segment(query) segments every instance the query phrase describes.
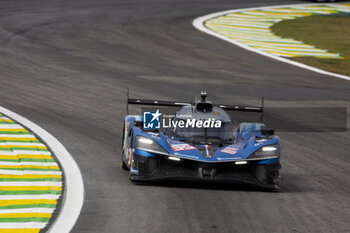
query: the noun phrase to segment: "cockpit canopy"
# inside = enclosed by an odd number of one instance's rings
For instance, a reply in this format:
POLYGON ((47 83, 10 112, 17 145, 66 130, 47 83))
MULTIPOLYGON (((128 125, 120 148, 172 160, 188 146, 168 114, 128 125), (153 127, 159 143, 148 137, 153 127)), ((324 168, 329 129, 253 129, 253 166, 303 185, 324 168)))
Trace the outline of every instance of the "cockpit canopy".
MULTIPOLYGON (((176 114, 174 120, 173 118, 174 123, 171 128, 171 132, 177 137, 182 138, 186 140, 191 140, 202 141, 200 140, 219 142, 232 140, 233 136, 233 125, 230 117, 223 109, 216 107, 212 106, 211 109, 212 110, 200 108, 196 105, 197 106, 185 106, 180 109, 176 114)), ((202 104, 210 104, 207 102, 202 102, 202 104)))

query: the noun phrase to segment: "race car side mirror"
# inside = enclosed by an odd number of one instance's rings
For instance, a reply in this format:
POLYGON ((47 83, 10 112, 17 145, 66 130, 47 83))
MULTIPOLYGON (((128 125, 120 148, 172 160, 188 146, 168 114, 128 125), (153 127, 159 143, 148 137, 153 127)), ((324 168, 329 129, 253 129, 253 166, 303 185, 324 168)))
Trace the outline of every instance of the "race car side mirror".
POLYGON ((275 131, 272 129, 261 129, 261 134, 267 137, 274 135, 275 131))
POLYGON ((142 129, 143 127, 143 121, 134 121, 134 126, 142 129))

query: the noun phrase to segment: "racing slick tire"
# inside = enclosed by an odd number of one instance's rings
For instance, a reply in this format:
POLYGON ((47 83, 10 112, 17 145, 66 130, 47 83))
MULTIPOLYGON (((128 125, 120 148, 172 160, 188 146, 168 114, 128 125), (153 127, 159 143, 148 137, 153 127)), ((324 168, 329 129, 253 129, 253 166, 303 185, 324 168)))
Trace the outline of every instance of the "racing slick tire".
POLYGON ((133 168, 136 168, 137 166, 135 162, 134 161, 133 155, 131 155, 131 163, 130 165, 128 177, 131 182, 135 182, 137 181, 136 176, 138 175, 134 174, 133 173, 133 168))
POLYGON ((121 164, 121 168, 124 170, 129 170, 128 166, 127 165, 124 160, 124 153, 122 153, 121 164))

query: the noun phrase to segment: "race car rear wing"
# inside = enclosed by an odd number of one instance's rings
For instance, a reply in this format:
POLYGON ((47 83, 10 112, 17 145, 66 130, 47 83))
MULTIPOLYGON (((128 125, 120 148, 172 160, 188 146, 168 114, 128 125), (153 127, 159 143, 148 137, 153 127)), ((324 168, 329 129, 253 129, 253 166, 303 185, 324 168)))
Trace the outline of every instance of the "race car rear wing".
MULTIPOLYGON (((156 100, 134 99, 130 99, 129 96, 129 90, 127 90, 127 114, 129 114, 128 107, 129 104, 138 105, 158 106, 175 107, 189 106, 194 105, 194 103, 186 102, 170 101, 156 100)), ((232 111, 256 112, 262 113, 261 114, 261 121, 263 120, 264 104, 264 98, 262 98, 260 107, 254 106, 246 106, 234 105, 214 104, 213 106, 219 107, 225 110, 232 111)), ((201 94, 202 100, 206 98, 206 92, 202 92, 201 94)))
POLYGON ((164 101, 152 100, 134 99, 129 99, 128 97, 128 104, 144 105, 161 106, 174 107, 189 106, 192 104, 190 103, 179 102, 171 101, 164 101))
POLYGON ((256 112, 261 112, 262 114, 263 110, 263 107, 247 106, 230 105, 219 105, 221 104, 215 105, 215 104, 213 105, 221 108, 225 110, 234 111, 239 111, 256 112))
MULTIPOLYGON (((183 102, 170 101, 154 100, 134 99, 128 99, 127 104, 142 105, 162 106, 173 107, 190 106, 194 104, 183 102)), ((259 112, 263 112, 263 107, 248 106, 230 105, 214 104, 214 106, 219 107, 225 110, 236 111, 259 112)))

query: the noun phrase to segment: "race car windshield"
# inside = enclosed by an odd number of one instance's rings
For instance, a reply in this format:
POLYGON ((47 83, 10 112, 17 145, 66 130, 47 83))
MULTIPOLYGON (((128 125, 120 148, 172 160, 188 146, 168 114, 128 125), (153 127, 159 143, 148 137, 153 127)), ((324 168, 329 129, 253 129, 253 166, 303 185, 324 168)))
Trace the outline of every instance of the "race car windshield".
POLYGON ((208 139, 211 141, 228 141, 232 139, 233 137, 233 126, 231 122, 221 122, 221 127, 215 128, 217 127, 195 127, 182 127, 172 127, 172 133, 176 136, 180 138, 182 138, 186 140, 191 140, 195 139, 197 140, 204 139, 208 139))

